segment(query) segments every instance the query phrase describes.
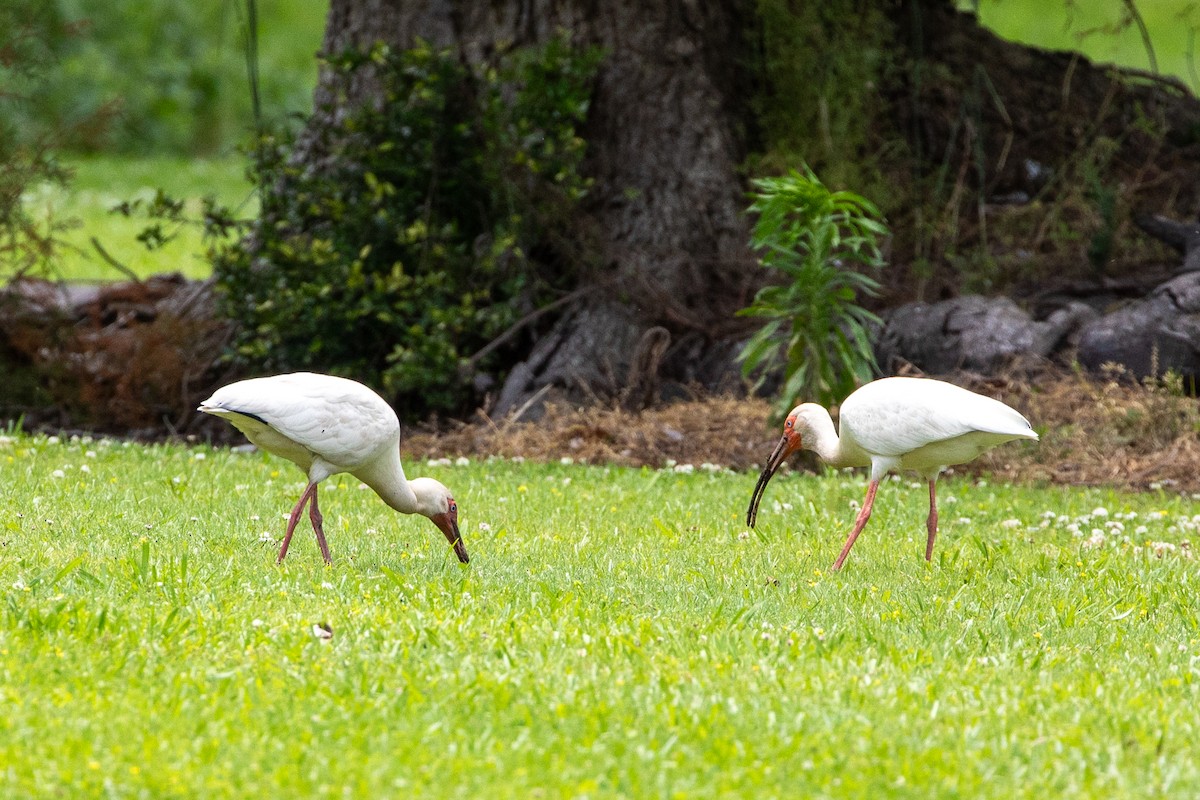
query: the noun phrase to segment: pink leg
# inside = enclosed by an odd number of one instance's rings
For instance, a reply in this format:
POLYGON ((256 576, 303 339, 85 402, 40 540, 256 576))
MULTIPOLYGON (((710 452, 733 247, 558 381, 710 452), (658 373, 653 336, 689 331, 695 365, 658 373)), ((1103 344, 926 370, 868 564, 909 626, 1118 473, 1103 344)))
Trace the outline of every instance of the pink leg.
POLYGON ((935 538, 937 533, 938 517, 936 501, 936 480, 929 480, 929 487, 930 511, 927 520, 927 528, 928 534, 926 552, 925 556, 927 561, 931 561, 935 538))
POLYGON ((285 535, 279 555, 277 559, 277 563, 281 563, 285 557, 293 534, 302 510, 311 497, 315 497, 317 484, 311 482, 302 495, 290 514, 285 535))
POLYGON ((878 487, 878 481, 870 481, 864 503, 858 514, 853 528, 840 554, 830 569, 835 571, 841 568, 856 539, 869 520, 872 510, 874 500, 878 487))
POLYGON ((322 528, 323 518, 318 507, 318 493, 314 484, 312 496, 312 501, 310 507, 310 520, 316 534, 317 540, 326 564, 332 564, 330 552, 322 528))

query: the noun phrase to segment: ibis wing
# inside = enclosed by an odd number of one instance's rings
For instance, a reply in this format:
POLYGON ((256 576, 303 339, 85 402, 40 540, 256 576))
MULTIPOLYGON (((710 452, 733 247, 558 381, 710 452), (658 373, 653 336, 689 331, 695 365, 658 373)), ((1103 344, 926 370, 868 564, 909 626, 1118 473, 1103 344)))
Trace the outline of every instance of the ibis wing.
POLYGON ((909 378, 888 378, 868 384, 848 398, 841 407, 841 435, 869 453, 896 458, 926 446, 974 432, 992 433, 1019 438, 1037 439, 1027 420, 1015 410, 996 400, 941 381, 909 378))
MULTIPOLYGON (((221 415, 238 414, 260 423, 334 465, 351 468, 373 454, 381 443, 390 443, 399 437, 399 425, 396 415, 383 399, 364 385, 345 379, 308 372, 242 381, 223 387, 202 405, 202 410, 221 415)), ((237 425, 249 434, 248 426, 237 425)))

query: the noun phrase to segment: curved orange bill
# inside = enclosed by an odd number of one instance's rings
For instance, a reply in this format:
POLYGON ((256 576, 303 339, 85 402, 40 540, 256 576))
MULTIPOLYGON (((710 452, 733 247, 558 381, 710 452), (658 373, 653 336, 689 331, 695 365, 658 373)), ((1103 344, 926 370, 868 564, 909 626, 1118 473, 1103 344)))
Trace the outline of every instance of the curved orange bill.
POLYGON ((457 521, 451 518, 449 514, 442 514, 431 518, 453 547, 454 551, 460 562, 469 564, 469 558, 461 537, 457 521))
POLYGON ((758 508, 768 483, 777 469, 795 449, 787 434, 781 438, 771 455, 766 465, 760 475, 747 511, 746 523, 751 529, 755 526, 758 508))

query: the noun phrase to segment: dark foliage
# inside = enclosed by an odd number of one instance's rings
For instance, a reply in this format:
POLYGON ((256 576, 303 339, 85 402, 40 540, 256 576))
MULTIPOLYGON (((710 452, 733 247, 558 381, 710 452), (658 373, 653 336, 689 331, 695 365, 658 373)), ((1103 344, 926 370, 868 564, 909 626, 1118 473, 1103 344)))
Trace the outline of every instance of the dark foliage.
POLYGON ((512 53, 493 71, 475 75, 450 55, 422 47, 397 53, 381 45, 366 53, 348 53, 329 64, 346 81, 379 81, 382 102, 345 110, 316 109, 336 120, 320 127, 322 140, 303 142, 308 159, 295 159, 296 139, 280 134, 264 137, 255 153, 254 177, 262 196, 261 220, 250 236, 217 252, 214 266, 224 313, 242 326, 234 342, 235 359, 252 370, 316 369, 349 375, 382 387, 409 411, 462 411, 505 364, 503 347, 472 357, 525 315, 574 286, 577 255, 561 246, 576 203, 588 188, 577 169, 585 146, 574 130, 586 113, 597 54, 576 52, 555 41, 539 49, 512 53))

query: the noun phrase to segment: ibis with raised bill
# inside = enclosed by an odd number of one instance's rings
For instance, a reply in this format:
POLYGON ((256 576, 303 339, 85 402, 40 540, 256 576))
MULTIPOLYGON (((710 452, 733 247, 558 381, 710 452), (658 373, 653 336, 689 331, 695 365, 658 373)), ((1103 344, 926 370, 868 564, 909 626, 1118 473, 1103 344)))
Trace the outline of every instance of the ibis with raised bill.
POLYGON ((851 394, 840 406, 840 437, 827 410, 814 402, 796 406, 786 418, 783 435, 758 479, 747 513, 747 525, 755 526, 759 503, 773 474, 792 453, 802 449, 814 451, 823 462, 834 467, 870 467, 867 493, 849 536, 831 569, 840 570, 855 541, 870 518, 879 482, 892 470, 916 472, 929 483, 929 509, 925 558, 931 560, 938 523, 935 481, 947 466, 969 462, 990 448, 1016 439, 1038 440, 1038 435, 1020 413, 999 401, 946 382, 926 378, 892 377, 869 382, 851 394))
POLYGON ((429 518, 446 537, 461 563, 470 561, 458 528, 458 505, 445 485, 429 477, 407 480, 400 459, 400 425, 396 414, 387 402, 367 386, 345 378, 313 373, 295 373, 239 381, 220 388, 197 409, 228 420, 259 448, 295 463, 306 475, 309 483, 290 514, 278 561, 282 563, 305 504, 325 563, 332 563, 318 504, 318 484, 335 473, 350 473, 371 488, 390 508, 405 514, 419 514, 429 518))

